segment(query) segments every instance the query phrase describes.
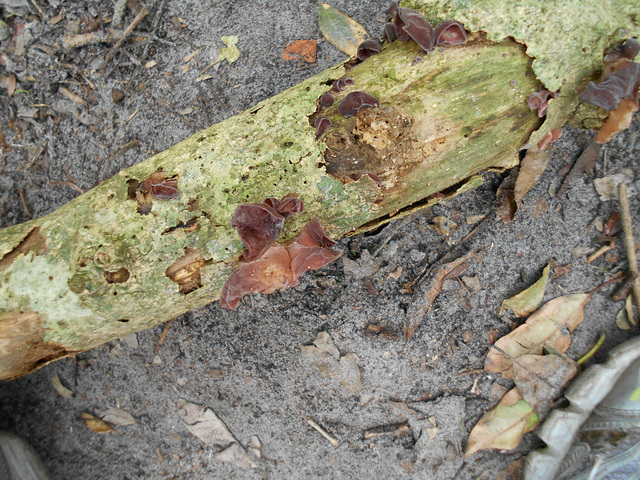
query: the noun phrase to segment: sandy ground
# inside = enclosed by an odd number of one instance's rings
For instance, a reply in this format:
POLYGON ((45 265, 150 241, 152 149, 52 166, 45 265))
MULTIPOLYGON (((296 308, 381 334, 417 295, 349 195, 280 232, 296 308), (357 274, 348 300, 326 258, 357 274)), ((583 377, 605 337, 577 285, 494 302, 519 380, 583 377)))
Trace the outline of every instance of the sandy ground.
MULTIPOLYGON (((370 233, 340 241, 343 258, 316 273, 306 275, 298 287, 268 296, 251 296, 235 311, 224 311, 215 303, 177 318, 158 347, 165 324, 48 366, 19 380, 0 383, 0 428, 26 437, 38 451, 55 479, 196 478, 491 478, 541 443, 530 433, 513 452, 486 451, 462 459, 470 429, 495 402, 492 391, 511 382, 482 371, 490 337, 509 333, 514 316, 497 314, 502 301, 532 284, 551 260, 558 266, 573 265, 567 274, 551 280, 544 299, 595 288, 627 265, 622 242, 605 257, 587 265, 586 255, 600 246, 597 226, 618 209, 616 201, 602 201, 593 187, 593 179, 624 171, 638 186, 639 119, 604 149, 594 174, 579 178, 561 199, 554 196, 570 166, 590 142, 594 133, 565 128, 563 137, 553 145, 551 163, 510 225, 495 218, 495 192, 503 177, 487 173, 484 187, 370 233), (478 255, 463 275, 477 278, 470 283, 450 280, 410 342, 405 344, 402 333, 405 318, 429 286, 429 278, 437 266, 474 250, 478 255), (361 378, 361 390, 348 380, 348 360, 333 379, 321 374, 303 354, 302 346, 311 345, 321 331, 330 335, 340 355, 356 362, 361 378), (211 409, 228 429, 208 444, 189 432, 180 405, 184 401, 211 409), (116 432, 97 434, 87 428, 82 413, 100 416, 115 406, 131 414, 136 424, 115 426, 116 432), (458 224, 451 234, 444 237, 433 227, 441 215, 458 224), (228 449, 229 443, 247 448, 261 444, 261 460, 228 449), (56 374, 73 395, 64 399, 51 384, 56 374), (336 441, 332 443, 309 424, 315 422, 336 441)), ((10 98, 0 93, 3 151, 0 161, 0 225, 8 226, 47 214, 100 182, 197 131, 241 111, 346 58, 323 38, 317 26, 317 2, 160 1, 138 29, 151 42, 125 45, 104 72, 90 73, 102 64, 110 46, 101 43, 64 51, 60 46, 68 24, 79 20, 80 29, 97 17, 113 17, 113 2, 27 1, 3 1, 5 20, 12 6, 24 3, 29 14, 8 20, 11 35, 19 24, 31 32, 19 57, 12 36, 2 41, 2 76, 15 73, 20 91, 10 98), (239 60, 210 69, 211 79, 196 83, 201 70, 212 62, 227 35, 238 35, 239 60), (318 62, 284 61, 280 55, 287 44, 298 39, 318 40, 318 62), (63 94, 63 86, 88 101, 88 110, 63 94), (123 90, 126 99, 114 105, 112 89, 123 90), (49 21, 62 10, 67 17, 53 26, 49 21), (39 3, 47 20, 32 6, 39 3), (30 117, 29 108, 38 110, 38 117, 30 117), (197 50, 188 64, 183 59, 197 50)), ((610 299, 613 286, 596 295, 587 308, 584 323, 576 330, 569 356, 579 358, 606 332, 607 339, 594 361, 602 360, 611 348, 638 331, 617 329, 614 316, 623 305, 610 299)), ((380 32, 387 1, 337 2, 332 4, 362 24, 372 35, 380 32)), ((632 212, 639 225, 637 197, 632 198, 632 212)), ((134 13, 127 9, 122 25, 132 22, 134 13)))

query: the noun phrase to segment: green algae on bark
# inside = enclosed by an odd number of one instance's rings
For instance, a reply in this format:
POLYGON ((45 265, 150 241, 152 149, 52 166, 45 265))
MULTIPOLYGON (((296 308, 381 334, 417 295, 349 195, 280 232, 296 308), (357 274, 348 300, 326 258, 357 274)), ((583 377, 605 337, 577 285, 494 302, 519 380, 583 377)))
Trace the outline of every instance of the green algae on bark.
MULTIPOLYGON (((503 37, 511 24, 499 15, 491 29, 478 20, 486 11, 468 8, 468 19, 452 2, 436 2, 450 7, 432 15, 425 5, 414 5, 434 20, 439 15, 458 17, 471 30, 488 32, 472 36, 466 45, 434 50, 428 57, 412 42, 387 44, 382 52, 347 71, 356 83, 337 97, 357 88, 375 95, 381 103, 379 110, 367 110, 348 120, 340 117, 334 107, 325 111, 335 124, 318 140, 311 121, 317 113, 317 100, 333 81, 344 76, 349 65, 334 67, 238 115, 194 135, 175 146, 124 171, 47 216, 0 231, 0 378, 14 378, 61 356, 83 350, 160 323, 219 298, 221 287, 236 267, 243 244, 229 223, 236 205, 297 192, 307 209, 287 222, 282 236, 292 238, 312 217, 319 217, 329 236, 337 237, 374 227, 436 201, 438 191, 453 194, 480 183, 479 172, 493 167, 504 168, 517 164, 517 154, 542 121, 526 107, 526 98, 539 87, 522 45, 503 37), (138 186, 156 172, 176 178, 180 199, 156 199, 143 195, 138 186), (354 181, 349 175, 370 172, 381 178, 382 188, 367 174, 354 181), (17 328, 32 336, 17 335, 17 328)), ((554 78, 543 80, 548 65, 535 73, 553 90, 554 78)), ((575 78, 587 79, 593 73, 582 65, 575 78)), ((557 100, 550 105, 552 121, 558 122, 557 100)), ((591 45, 609 44, 614 31, 591 45)), ((589 53, 600 62, 602 51, 589 53)), ((544 56, 535 50, 537 61, 544 56)), ((520 39, 518 32, 507 34, 520 39)))

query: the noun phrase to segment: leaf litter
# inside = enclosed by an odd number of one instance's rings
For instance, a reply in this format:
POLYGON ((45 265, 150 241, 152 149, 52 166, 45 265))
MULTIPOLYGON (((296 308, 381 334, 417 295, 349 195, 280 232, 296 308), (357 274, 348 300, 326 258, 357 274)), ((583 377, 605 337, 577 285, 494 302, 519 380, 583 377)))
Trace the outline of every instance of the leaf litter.
POLYGON ((325 3, 319 3, 319 27, 324 37, 339 50, 352 57, 356 56, 358 46, 368 37, 368 33, 360 24, 333 7, 325 3))
POLYGON ((528 288, 503 302, 500 309, 499 316, 506 309, 512 310, 516 317, 524 317, 535 311, 539 306, 545 293, 550 271, 551 263, 544 268, 541 278, 528 288))

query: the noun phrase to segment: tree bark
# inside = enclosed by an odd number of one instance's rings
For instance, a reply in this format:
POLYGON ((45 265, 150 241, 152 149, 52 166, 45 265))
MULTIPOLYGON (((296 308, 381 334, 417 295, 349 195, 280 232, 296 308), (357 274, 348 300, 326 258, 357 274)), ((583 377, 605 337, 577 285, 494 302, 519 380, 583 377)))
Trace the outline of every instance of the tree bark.
MULTIPOLYGON (((527 97, 541 86, 521 45, 511 40, 494 43, 477 33, 464 45, 433 50, 427 57, 414 42, 393 42, 377 55, 357 65, 336 66, 236 116, 196 134, 165 151, 122 172, 45 217, 0 230, 0 379, 11 379, 30 372, 51 361, 158 324, 218 299, 225 280, 236 269, 243 246, 229 222, 239 204, 297 193, 304 202, 305 211, 287 220, 282 238, 292 238, 311 218, 318 217, 330 236, 338 237, 366 230, 482 183, 480 172, 493 168, 504 169, 518 164, 518 152, 544 122, 526 106, 527 97), (344 118, 337 110, 340 99, 355 89, 368 92, 380 100, 380 108, 361 111, 356 117, 344 118), (336 94, 335 104, 319 113, 317 99, 330 88, 331 81, 346 76, 354 79, 356 85, 336 94), (331 118, 333 125, 318 140, 312 122, 319 114, 331 118)), ((577 103, 576 91, 565 93, 563 106, 573 109, 577 103)))

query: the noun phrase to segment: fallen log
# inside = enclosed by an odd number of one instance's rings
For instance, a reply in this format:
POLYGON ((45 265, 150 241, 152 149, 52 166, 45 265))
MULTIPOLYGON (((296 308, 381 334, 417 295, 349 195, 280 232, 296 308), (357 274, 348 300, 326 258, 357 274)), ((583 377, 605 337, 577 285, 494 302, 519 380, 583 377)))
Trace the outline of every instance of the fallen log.
MULTIPOLYGON (((526 106, 529 94, 538 91, 549 65, 533 74, 531 62, 522 45, 488 29, 478 19, 485 15, 499 19, 508 13, 453 9, 453 2, 443 2, 440 14, 460 19, 475 31, 464 45, 435 49, 427 56, 415 42, 385 44, 381 52, 358 64, 353 60, 330 69, 238 115, 198 133, 167 150, 120 173, 47 216, 0 230, 0 379, 11 379, 28 373, 50 362, 166 321, 218 299, 223 285, 238 265, 244 246, 229 223, 237 205, 297 193, 306 208, 286 222, 282 238, 292 238, 313 218, 318 217, 328 234, 334 238, 367 230, 480 184, 483 170, 510 168, 518 163, 518 151, 543 137, 552 127, 564 124, 570 113, 581 119, 596 116, 594 107, 576 116, 577 86, 593 77, 592 65, 601 60, 603 47, 619 38, 613 25, 632 25, 629 7, 600 29, 593 29, 587 63, 572 59, 576 46, 565 49, 555 63, 569 62, 571 81, 566 91, 561 77, 545 80, 547 88, 562 87, 556 101, 550 103, 546 122, 526 106), (347 118, 337 110, 341 100, 356 89, 374 95, 380 105, 347 118), (337 79, 352 78, 353 84, 334 94, 336 103, 322 110, 317 101, 337 79), (318 136, 313 124, 320 115, 331 120, 332 126, 318 136)), ((570 35, 567 30, 554 32, 546 43, 534 42, 539 61, 546 47, 555 55, 554 44, 570 35)), ((439 16, 420 2, 409 2, 434 21, 439 16)), ((507 9, 522 2, 501 2, 507 9)), ((573 6, 584 10, 584 1, 573 6)))

